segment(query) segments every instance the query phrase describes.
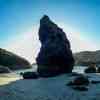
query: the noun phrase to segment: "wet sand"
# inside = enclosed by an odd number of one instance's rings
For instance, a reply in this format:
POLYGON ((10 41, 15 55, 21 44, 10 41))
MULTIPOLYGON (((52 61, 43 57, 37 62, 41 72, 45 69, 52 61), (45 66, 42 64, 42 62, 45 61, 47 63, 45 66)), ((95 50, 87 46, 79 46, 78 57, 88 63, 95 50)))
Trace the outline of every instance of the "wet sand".
MULTIPOLYGON (((24 80, 17 77, 17 79, 13 77, 8 76, 8 80, 4 81, 4 79, 7 79, 7 77, 3 79, 1 78, 4 83, 5 84, 0 85, 0 100, 100 100, 100 84, 90 84, 88 88, 89 88, 88 91, 83 91, 85 92, 79 91, 73 90, 73 89, 65 85, 70 81, 70 80, 74 78, 75 77, 71 77, 67 75, 60 75, 60 76, 49 78, 42 78, 36 79, 24 80), (7 83, 8 81, 8 85, 7 83)), ((90 79, 91 80, 100 80, 100 75, 96 74, 90 74, 88 75, 90 79)))

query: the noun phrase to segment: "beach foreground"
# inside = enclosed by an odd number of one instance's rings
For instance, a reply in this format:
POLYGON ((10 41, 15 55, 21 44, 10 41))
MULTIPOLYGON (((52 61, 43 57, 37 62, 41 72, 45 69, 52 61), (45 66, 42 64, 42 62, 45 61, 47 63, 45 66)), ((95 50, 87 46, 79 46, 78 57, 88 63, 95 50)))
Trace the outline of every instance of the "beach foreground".
MULTIPOLYGON (((35 80, 33 79, 28 80, 20 79, 16 78, 16 82, 14 79, 11 83, 9 80, 9 83, 4 85, 0 85, 0 100, 100 100, 100 83, 98 84, 91 84, 87 87, 89 88, 88 91, 81 91, 75 90, 68 86, 66 84, 76 76, 64 75, 60 75, 60 76, 49 78, 40 78, 35 80)), ((97 74, 88 74, 90 75, 86 75, 88 76, 90 80, 100 80, 100 76, 97 74)), ((10 80, 10 78, 7 79, 10 80)))

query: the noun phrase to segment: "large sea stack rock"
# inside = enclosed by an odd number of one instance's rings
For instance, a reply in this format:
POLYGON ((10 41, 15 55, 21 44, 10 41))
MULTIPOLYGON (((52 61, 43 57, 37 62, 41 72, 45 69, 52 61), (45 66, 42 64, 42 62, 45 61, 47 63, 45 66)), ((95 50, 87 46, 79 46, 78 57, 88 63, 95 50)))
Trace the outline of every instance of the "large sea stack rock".
POLYGON ((40 75, 41 76, 46 77, 50 76, 54 76, 62 73, 71 73, 73 68, 74 63, 74 59, 72 55, 72 52, 70 48, 70 44, 69 41, 66 36, 62 29, 60 28, 54 23, 50 20, 48 16, 44 15, 42 19, 40 21, 39 35, 39 39, 41 43, 41 46, 40 51, 36 59, 38 67, 38 71, 40 75))

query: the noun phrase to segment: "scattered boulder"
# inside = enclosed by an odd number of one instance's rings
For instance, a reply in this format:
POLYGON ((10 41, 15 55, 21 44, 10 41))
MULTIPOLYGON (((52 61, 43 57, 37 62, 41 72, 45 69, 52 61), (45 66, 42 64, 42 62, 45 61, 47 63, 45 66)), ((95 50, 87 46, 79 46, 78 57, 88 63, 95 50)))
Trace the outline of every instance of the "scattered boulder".
POLYGON ((65 32, 54 23, 52 22, 48 16, 44 15, 42 19, 40 21, 39 35, 39 39, 41 43, 41 46, 40 51, 36 59, 38 67, 38 72, 40 76, 47 77, 53 76, 63 73, 71 73, 74 65, 74 60, 71 49, 70 50, 70 45, 69 41, 66 36, 65 32))
POLYGON ((84 72, 87 73, 96 73, 96 68, 88 67, 90 68, 86 68, 84 72))
POLYGON ((77 77, 72 81, 67 84, 71 86, 72 85, 80 86, 83 85, 89 85, 89 81, 87 77, 83 75, 81 75, 77 77))
POLYGON ((73 89, 81 91, 87 91, 88 89, 88 87, 86 86, 88 86, 90 82, 88 78, 86 76, 82 75, 78 76, 74 79, 74 80, 69 82, 67 85, 67 86, 71 86, 73 89))
POLYGON ((10 73, 11 72, 9 68, 4 66, 0 66, 0 74, 3 73, 10 73))
POLYGON ((96 73, 96 65, 93 61, 86 70, 85 68, 85 73, 96 73))
POLYGON ((37 79, 39 77, 37 73, 35 72, 26 72, 22 73, 21 71, 20 75, 22 75, 24 79, 37 79))
POLYGON ((98 73, 100 73, 100 67, 98 67, 97 70, 98 73))

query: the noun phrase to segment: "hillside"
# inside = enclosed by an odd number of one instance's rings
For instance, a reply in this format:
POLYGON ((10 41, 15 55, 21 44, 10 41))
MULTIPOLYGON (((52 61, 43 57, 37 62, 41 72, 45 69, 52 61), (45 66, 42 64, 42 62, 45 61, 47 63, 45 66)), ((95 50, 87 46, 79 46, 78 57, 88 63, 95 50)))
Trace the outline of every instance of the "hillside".
POLYGON ((96 63, 96 65, 100 64, 100 50, 96 51, 87 51, 76 53, 74 54, 75 64, 78 65, 84 65, 82 66, 86 65, 86 66, 90 64, 91 63, 96 63))
POLYGON ((28 61, 21 57, 8 51, 4 49, 0 48, 0 65, 3 66, 7 67, 12 70, 22 69, 29 68, 31 67, 30 63, 28 61))

